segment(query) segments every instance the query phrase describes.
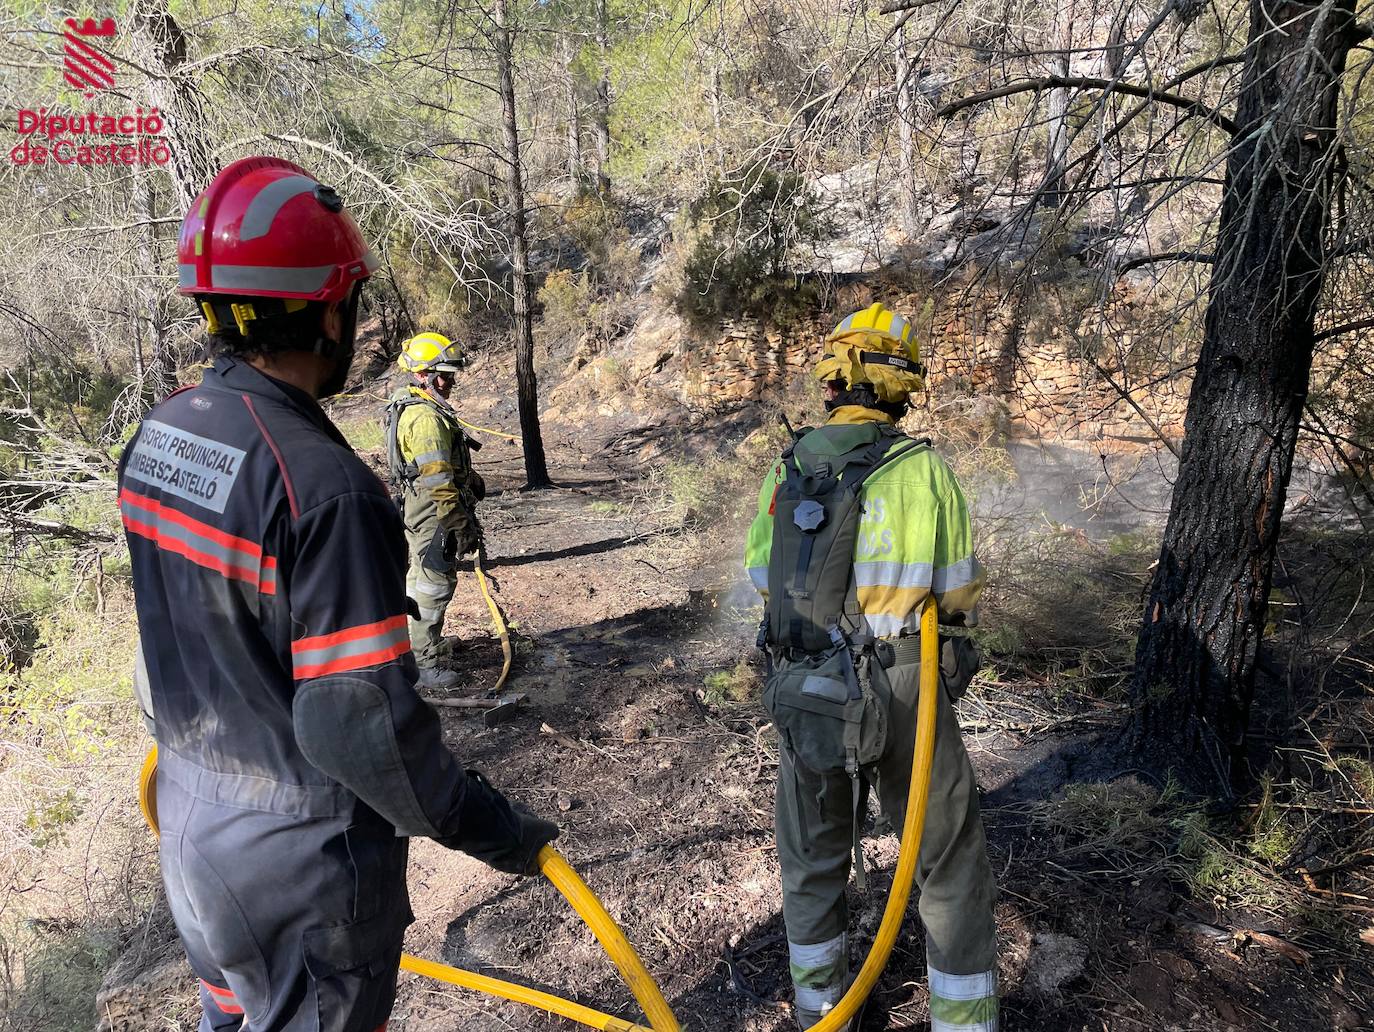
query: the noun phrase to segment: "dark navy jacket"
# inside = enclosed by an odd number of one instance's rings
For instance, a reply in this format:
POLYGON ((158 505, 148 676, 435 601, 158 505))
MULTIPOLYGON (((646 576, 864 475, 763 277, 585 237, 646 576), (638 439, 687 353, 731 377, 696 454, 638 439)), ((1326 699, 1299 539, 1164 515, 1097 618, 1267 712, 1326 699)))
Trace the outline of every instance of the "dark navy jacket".
MULTIPOLYGON (((198 386, 179 391, 150 412, 121 457, 118 498, 131 554, 137 612, 159 750, 159 775, 206 803, 318 822, 350 830, 349 849, 361 835, 376 839, 378 850, 400 835, 430 835, 462 849, 467 834, 510 823, 509 810, 474 812, 478 796, 494 795, 467 774, 443 745, 436 715, 414 692, 416 670, 408 641, 405 587, 406 549, 401 522, 385 489, 309 396, 238 361, 221 357, 198 386)), ((403 889, 404 851, 385 848, 384 880, 403 889)))

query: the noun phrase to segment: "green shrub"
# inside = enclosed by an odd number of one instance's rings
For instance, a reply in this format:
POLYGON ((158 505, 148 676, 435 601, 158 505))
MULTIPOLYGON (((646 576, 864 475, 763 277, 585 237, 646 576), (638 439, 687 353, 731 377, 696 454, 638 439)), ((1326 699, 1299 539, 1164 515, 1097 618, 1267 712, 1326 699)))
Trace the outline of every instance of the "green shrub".
POLYGON ((762 688, 762 682, 756 669, 746 660, 741 659, 732 669, 714 672, 703 679, 703 689, 700 700, 709 705, 718 706, 729 703, 746 703, 758 697, 762 688))
POLYGON ((721 319, 743 315, 763 319, 780 326, 795 326, 820 306, 820 290, 813 281, 789 271, 789 260, 800 250, 819 241, 828 231, 825 221, 816 210, 804 183, 798 176, 754 168, 737 177, 711 183, 687 209, 679 252, 683 257, 676 298, 677 309, 700 329, 712 326, 721 319))

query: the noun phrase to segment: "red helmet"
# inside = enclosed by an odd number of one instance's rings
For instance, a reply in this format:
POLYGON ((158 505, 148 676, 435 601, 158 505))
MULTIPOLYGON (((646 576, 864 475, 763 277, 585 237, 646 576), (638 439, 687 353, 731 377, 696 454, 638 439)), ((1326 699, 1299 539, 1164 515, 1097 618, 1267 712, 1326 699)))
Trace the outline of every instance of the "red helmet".
POLYGON ((224 168, 197 198, 182 225, 178 246, 178 289, 181 294, 253 296, 332 302, 348 299, 356 283, 367 278, 379 265, 339 195, 296 164, 280 158, 260 156, 241 159, 224 168))

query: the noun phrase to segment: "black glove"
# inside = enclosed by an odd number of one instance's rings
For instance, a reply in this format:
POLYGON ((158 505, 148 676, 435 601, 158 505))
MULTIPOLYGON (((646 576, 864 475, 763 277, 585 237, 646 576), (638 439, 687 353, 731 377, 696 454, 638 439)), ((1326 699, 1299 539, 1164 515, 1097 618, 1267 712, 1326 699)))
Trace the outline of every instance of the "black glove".
POLYGON ((469 471, 467 486, 476 501, 482 501, 486 496, 487 489, 484 479, 475 471, 469 471))
POLYGON ((440 526, 435 531, 421 558, 421 565, 425 569, 440 573, 446 573, 452 571, 456 557, 456 537, 453 531, 440 526))
POLYGON ((482 532, 474 520, 469 522, 462 531, 455 532, 455 558, 460 558, 477 553, 482 545, 482 532))
POLYGON ((957 702, 965 694, 975 674, 981 667, 981 656, 974 642, 969 637, 940 635, 940 661, 941 681, 950 699, 957 702))
POLYGON ((537 856, 542 847, 559 836, 558 826, 536 816, 523 805, 511 803, 492 787, 480 771, 467 770, 468 778, 458 834, 439 840, 442 845, 464 852, 502 872, 523 875, 532 875, 538 871, 537 856))

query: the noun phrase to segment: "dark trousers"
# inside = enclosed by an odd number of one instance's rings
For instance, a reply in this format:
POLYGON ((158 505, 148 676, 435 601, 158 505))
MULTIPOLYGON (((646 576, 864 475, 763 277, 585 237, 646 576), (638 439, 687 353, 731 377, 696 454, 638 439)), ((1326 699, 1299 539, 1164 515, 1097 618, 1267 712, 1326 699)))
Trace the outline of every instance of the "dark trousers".
POLYGON ((162 872, 171 910, 192 968, 201 981, 202 1032, 374 1032, 385 1025, 393 1006, 403 932, 412 918, 404 886, 407 841, 369 812, 362 824, 342 816, 308 817, 229 806, 196 796, 160 770, 158 788, 162 872))

